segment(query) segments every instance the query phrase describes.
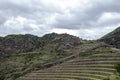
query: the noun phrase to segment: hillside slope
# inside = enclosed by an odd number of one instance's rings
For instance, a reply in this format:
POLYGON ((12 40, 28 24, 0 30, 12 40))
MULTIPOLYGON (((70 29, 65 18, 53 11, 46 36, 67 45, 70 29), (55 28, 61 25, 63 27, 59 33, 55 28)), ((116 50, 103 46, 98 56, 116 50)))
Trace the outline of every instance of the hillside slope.
POLYGON ((108 44, 113 45, 113 47, 120 48, 120 27, 119 27, 110 33, 101 38, 100 40, 103 41, 108 44))
POLYGON ((62 34, 50 33, 52 34, 47 34, 42 37, 38 37, 33 35, 28 34, 24 35, 9 35, 5 37, 1 37, 0 40, 1 40, 0 45, 0 76, 0 80, 7 80, 11 79, 12 80, 17 77, 21 75, 22 74, 24 74, 29 71, 36 69, 36 68, 52 62, 56 61, 60 59, 62 59, 71 55, 75 53, 74 52, 73 48, 79 45, 81 45, 87 42, 82 40, 77 37, 67 34, 62 34))
POLYGON ((83 40, 75 36, 74 36, 67 34, 59 34, 53 33, 44 35, 43 37, 39 37, 32 35, 28 34, 24 35, 9 35, 5 37, 0 37, 0 80, 109 80, 110 76, 117 75, 113 73, 116 73, 115 65, 120 62, 120 49, 116 49, 119 48, 119 34, 120 28, 116 29, 116 30, 100 39, 101 40, 99 41, 89 41, 83 40), (108 45, 108 44, 112 45, 117 48, 113 48, 113 47, 108 45), (100 41, 102 41, 104 42, 100 42, 100 41))
POLYGON ((83 39, 78 38, 78 37, 67 34, 62 34, 50 33, 52 34, 47 34, 42 37, 40 37, 28 34, 22 35, 9 35, 4 37, 0 37, 0 58, 2 58, 8 55, 10 55, 14 53, 28 52, 33 51, 37 49, 42 49, 48 45, 56 45, 56 50, 61 51, 63 51, 71 48, 77 45, 81 44, 82 40, 83 39))
POLYGON ((39 47, 40 46, 39 37, 33 35, 27 34, 25 35, 9 35, 1 38, 0 41, 0 54, 3 56, 0 56, 1 57, 6 56, 4 55, 8 55, 12 53, 16 53, 25 52, 32 51, 34 49, 39 47))
POLYGON ((76 56, 76 57, 68 61, 58 65, 56 65, 47 69, 44 69, 33 71, 32 72, 25 75, 15 80, 109 80, 109 76, 110 78, 116 71, 116 69, 114 67, 115 64, 119 62, 120 62, 120 50, 114 48, 103 46, 104 47, 100 47, 80 55, 81 56, 76 56))

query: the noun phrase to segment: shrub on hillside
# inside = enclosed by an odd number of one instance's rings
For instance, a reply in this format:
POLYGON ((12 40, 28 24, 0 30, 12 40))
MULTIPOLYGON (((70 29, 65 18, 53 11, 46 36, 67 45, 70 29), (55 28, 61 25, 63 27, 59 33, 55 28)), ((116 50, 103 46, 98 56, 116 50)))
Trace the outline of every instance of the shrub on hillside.
POLYGON ((107 77, 102 80, 111 80, 109 79, 111 78, 107 77))
POLYGON ((116 64, 115 67, 116 71, 120 74, 120 62, 116 64))

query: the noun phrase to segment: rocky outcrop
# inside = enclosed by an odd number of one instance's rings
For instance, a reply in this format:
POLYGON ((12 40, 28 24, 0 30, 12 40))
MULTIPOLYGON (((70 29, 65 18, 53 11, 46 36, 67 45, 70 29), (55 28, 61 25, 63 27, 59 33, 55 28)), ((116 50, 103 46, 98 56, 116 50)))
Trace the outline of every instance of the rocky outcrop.
POLYGON ((52 44, 57 44, 56 50, 60 52, 69 51, 69 49, 74 47, 75 46, 80 44, 82 40, 82 39, 79 38, 75 36, 67 34, 66 33, 62 34, 50 33, 52 34, 47 34, 42 37, 41 38, 43 44, 44 42, 44 46, 48 44, 54 43, 52 44))
POLYGON ((60 40, 59 38, 60 43, 58 45, 57 51, 69 51, 70 48, 72 48, 77 45, 81 44, 81 39, 75 36, 70 35, 66 34, 62 34, 60 40))
POLYGON ((27 34, 25 35, 9 35, 0 39, 0 46, 1 56, 3 52, 7 54, 12 53, 24 52, 29 51, 38 47, 39 41, 38 43, 39 39, 37 36, 29 35, 31 34, 27 34))

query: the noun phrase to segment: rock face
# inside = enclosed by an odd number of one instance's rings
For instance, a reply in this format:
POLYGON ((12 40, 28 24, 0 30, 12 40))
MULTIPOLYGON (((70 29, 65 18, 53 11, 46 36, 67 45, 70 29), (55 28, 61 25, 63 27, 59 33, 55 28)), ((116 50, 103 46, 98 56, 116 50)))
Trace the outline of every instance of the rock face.
POLYGON ((62 34, 50 33, 52 34, 47 34, 42 37, 42 39, 44 42, 45 43, 55 43, 59 45, 56 47, 56 50, 61 52, 66 51, 67 51, 71 48, 75 46, 80 44, 82 40, 82 39, 79 38, 75 36, 71 35, 64 33, 66 34, 62 34))
POLYGON ((9 35, 5 37, 1 38, 0 39, 0 56, 4 56, 2 55, 5 54, 15 53, 18 52, 16 53, 20 52, 24 52, 29 51, 35 48, 37 48, 39 43, 38 44, 39 38, 37 36, 29 35, 31 34, 27 34, 25 35, 9 35))
POLYGON ((117 28, 117 29, 106 35, 100 39, 100 41, 104 41, 106 43, 110 45, 114 45, 112 46, 120 49, 120 27, 117 28))
POLYGON ((60 42, 57 49, 59 51, 65 51, 70 49, 71 48, 72 48, 77 45, 81 44, 81 39, 80 39, 77 37, 70 35, 66 34, 62 34, 60 39, 59 40, 60 42))
POLYGON ((67 34, 62 34, 50 33, 52 34, 47 34, 42 37, 38 37, 33 35, 28 34, 24 35, 9 35, 5 37, 0 37, 0 57, 2 58, 4 55, 12 53, 17 53, 31 51, 36 49, 39 48, 43 47, 49 44, 53 45, 52 44, 52 43, 55 44, 57 44, 56 50, 59 51, 64 51, 69 49, 81 43, 81 39, 80 39, 77 37, 67 34))

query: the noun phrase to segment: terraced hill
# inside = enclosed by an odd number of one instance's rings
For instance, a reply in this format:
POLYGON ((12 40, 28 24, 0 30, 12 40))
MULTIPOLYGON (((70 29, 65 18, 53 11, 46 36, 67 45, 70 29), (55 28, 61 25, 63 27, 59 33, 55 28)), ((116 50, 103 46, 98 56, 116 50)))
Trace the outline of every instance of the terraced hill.
POLYGON ((120 28, 119 28, 114 31, 110 33, 102 38, 96 41, 97 40, 91 41, 83 40, 77 37, 67 34, 59 34, 53 33, 51 34, 47 34, 42 37, 40 37, 29 35, 11 35, 4 37, 0 37, 0 80, 120 80, 120 51, 119 46, 120 38, 119 34, 120 32, 120 28), (112 48, 115 47, 117 48, 112 48))
POLYGON ((111 76, 112 74, 113 76, 116 71, 114 67, 115 64, 119 62, 120 62, 120 50, 118 49, 104 46, 103 48, 103 46, 98 48, 97 48, 83 54, 81 54, 78 56, 72 59, 61 64, 56 65, 52 67, 45 69, 33 71, 32 72, 20 77, 21 78, 15 79, 18 80, 102 80, 106 78, 111 76))
POLYGON ((75 47, 68 50, 64 52, 62 52, 56 51, 56 44, 54 43, 49 44, 43 47, 45 48, 41 49, 37 49, 31 52, 19 53, 20 54, 16 53, 12 53, 12 54, 7 56, 1 60, 0 61, 0 80, 13 80, 20 76, 25 75, 27 73, 29 73, 34 70, 41 68, 43 69, 45 65, 46 68, 51 66, 52 65, 62 63, 73 58, 79 54, 86 52, 84 51, 89 51, 91 49, 104 45, 104 44, 100 42, 95 42, 97 41, 93 42, 89 41, 87 42, 83 42, 83 43, 76 46, 75 47))

